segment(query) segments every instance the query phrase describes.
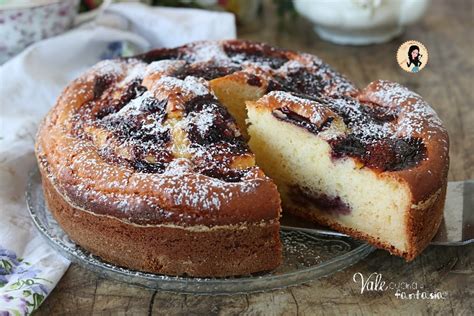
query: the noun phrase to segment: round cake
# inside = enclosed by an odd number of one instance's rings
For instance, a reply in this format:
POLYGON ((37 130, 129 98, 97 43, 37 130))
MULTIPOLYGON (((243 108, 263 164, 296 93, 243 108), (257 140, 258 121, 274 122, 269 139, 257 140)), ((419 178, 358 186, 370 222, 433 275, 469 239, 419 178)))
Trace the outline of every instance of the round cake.
POLYGON ((348 233, 410 260, 424 249, 436 232, 442 218, 448 165, 448 136, 436 114, 419 96, 395 83, 376 81, 362 91, 315 56, 275 48, 265 44, 234 40, 215 42, 199 42, 172 49, 158 49, 142 55, 100 62, 68 86, 40 126, 36 144, 36 152, 48 207, 65 232, 79 245, 108 262, 133 269, 170 275, 221 276, 239 275, 274 269, 280 264, 282 252, 279 236, 279 221, 281 209, 348 233))

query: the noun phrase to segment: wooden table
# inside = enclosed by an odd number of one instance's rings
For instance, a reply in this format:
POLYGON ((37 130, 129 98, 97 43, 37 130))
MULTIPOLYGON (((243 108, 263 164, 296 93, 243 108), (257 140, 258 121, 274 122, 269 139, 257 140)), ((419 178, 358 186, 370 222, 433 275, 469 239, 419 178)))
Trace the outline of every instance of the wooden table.
MULTIPOLYGON (((459 247, 430 247, 413 262, 408 263, 383 251, 378 250, 354 266, 331 276, 308 284, 288 289, 257 294, 226 296, 194 296, 152 291, 105 279, 74 264, 69 269, 57 286, 38 311, 38 315, 103 313, 110 314, 199 314, 210 315, 217 314, 288 315, 349 314, 472 314, 474 310, 474 245, 459 247), (361 272, 366 278, 373 272, 381 273, 385 282, 415 282, 426 290, 448 292, 444 300, 402 300, 395 297, 395 290, 360 293, 360 284, 353 283, 353 274, 361 272)), ((436 110, 448 128, 451 141, 449 180, 461 180, 474 178, 474 145, 473 76, 474 72, 473 25, 473 2, 469 0, 463 1, 434 1, 423 21, 409 28, 403 36, 383 45, 359 47, 338 46, 321 41, 313 32, 309 23, 299 18, 291 24, 291 30, 278 31, 276 17, 265 15, 257 32, 241 34, 242 38, 268 42, 283 47, 314 53, 345 74, 361 87, 378 78, 400 82, 422 95, 436 110), (409 74, 399 68, 395 59, 396 50, 401 43, 411 39, 421 41, 429 49, 429 63, 423 71, 417 74, 409 74)), ((268 1, 267 8, 273 4, 268 1)))

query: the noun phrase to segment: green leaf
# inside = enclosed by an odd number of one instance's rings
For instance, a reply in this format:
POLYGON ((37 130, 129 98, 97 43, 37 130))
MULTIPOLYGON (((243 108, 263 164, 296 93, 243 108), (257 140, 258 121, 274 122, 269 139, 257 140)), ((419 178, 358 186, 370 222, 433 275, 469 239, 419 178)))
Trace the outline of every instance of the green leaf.
POLYGON ((38 308, 43 301, 44 300, 44 296, 40 294, 36 293, 33 294, 34 309, 38 308))
POLYGON ((13 283, 10 287, 15 290, 21 288, 22 284, 22 281, 20 280, 16 281, 18 282, 13 283))
POLYGON ((5 274, 10 274, 12 271, 13 267, 12 264, 7 260, 3 259, 1 260, 0 261, 0 267, 4 269, 7 273, 5 274))
POLYGON ((23 293, 24 296, 27 297, 31 295, 33 293, 29 290, 24 290, 23 293))

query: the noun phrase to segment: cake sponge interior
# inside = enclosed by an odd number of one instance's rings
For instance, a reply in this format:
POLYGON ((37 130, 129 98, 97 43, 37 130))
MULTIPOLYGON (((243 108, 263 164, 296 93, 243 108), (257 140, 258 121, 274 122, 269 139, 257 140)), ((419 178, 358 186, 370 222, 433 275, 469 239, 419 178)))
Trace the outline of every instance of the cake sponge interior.
POLYGON ((242 79, 238 73, 214 79, 209 83, 212 90, 221 103, 227 108, 229 112, 234 118, 244 138, 248 139, 247 126, 246 119, 247 121, 247 112, 245 102, 248 101, 253 101, 258 99, 263 96, 265 92, 261 87, 249 85, 242 81, 242 79))

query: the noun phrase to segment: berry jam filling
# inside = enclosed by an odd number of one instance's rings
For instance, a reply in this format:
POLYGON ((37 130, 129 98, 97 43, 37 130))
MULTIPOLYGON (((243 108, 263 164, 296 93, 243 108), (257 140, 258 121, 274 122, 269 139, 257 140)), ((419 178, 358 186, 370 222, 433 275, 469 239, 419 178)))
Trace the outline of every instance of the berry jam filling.
POLYGON ((166 60, 170 60, 181 59, 182 55, 183 55, 178 48, 174 48, 168 49, 163 48, 161 49, 157 49, 137 56, 131 57, 130 58, 142 60, 147 63, 151 63, 155 61, 166 60))
POLYGON ((314 67, 310 69, 302 67, 296 68, 291 68, 285 71, 284 75, 274 75, 267 87, 267 92, 276 91, 282 91, 304 95, 309 99, 310 99, 324 95, 331 96, 336 95, 340 96, 345 95, 354 95, 357 91, 353 84, 342 77, 329 67, 326 63, 313 63, 314 67))
POLYGON ((188 64, 173 75, 179 79, 183 79, 189 76, 200 77, 205 79, 210 80, 228 75, 234 72, 241 70, 241 67, 233 66, 220 66, 213 63, 200 63, 196 64, 188 64))
POLYGON ((93 105, 98 108, 98 109, 94 117, 100 120, 110 114, 112 114, 118 111, 132 100, 141 95, 147 90, 146 87, 142 86, 140 79, 133 80, 127 87, 123 92, 120 92, 120 98, 114 99, 108 97, 103 100, 96 100, 99 99, 107 88, 108 87, 103 85, 104 80, 100 77, 96 79, 94 86, 94 100, 97 103, 93 105))
POLYGON ((211 94, 205 94, 207 95, 202 95, 195 97, 189 101, 184 104, 184 107, 185 115, 189 115, 193 112, 201 112, 207 107, 211 105, 217 105, 219 104, 215 97, 211 94))
POLYGON ((250 43, 246 43, 246 45, 242 46, 238 43, 236 46, 231 43, 226 43, 224 46, 224 50, 231 60, 237 63, 240 63, 244 61, 248 61, 267 66, 271 67, 273 69, 278 69, 289 60, 284 53, 277 49, 264 44, 259 45, 250 43))
POLYGON ((299 93, 303 94, 312 95, 321 95, 327 83, 317 74, 309 72, 309 70, 304 68, 299 68, 296 70, 287 72, 283 78, 283 76, 275 75, 273 79, 270 82, 267 88, 267 92, 271 91, 276 90, 299 93))
POLYGON ((318 125, 313 123, 307 118, 298 114, 298 113, 292 111, 287 107, 281 107, 283 108, 276 109, 272 111, 272 115, 278 119, 282 121, 286 121, 303 128, 310 132, 314 134, 318 134, 322 130, 326 128, 330 125, 334 118, 330 117, 318 127, 318 125))
POLYGON ((381 106, 371 102, 366 102, 362 103, 362 110, 374 120, 379 123, 390 122, 396 119, 397 119, 399 112, 399 108, 393 107, 387 107, 381 106))
POLYGON ((366 146, 361 142, 359 138, 352 134, 350 134, 345 138, 339 139, 330 142, 333 151, 332 154, 333 158, 341 158, 346 156, 357 157, 363 157, 366 153, 366 146))
POLYGON ((112 76, 99 76, 95 78, 94 89, 94 98, 80 107, 75 115, 74 125, 72 131, 77 137, 81 137, 85 136, 82 132, 85 126, 91 124, 93 125, 100 124, 101 120, 106 117, 117 112, 132 100, 141 95, 147 90, 144 86, 141 86, 141 79, 132 80, 126 88, 119 88, 115 86, 111 86, 114 80, 112 76), (118 99, 112 97, 117 94, 121 95, 118 99))
POLYGON ((242 155, 249 154, 250 150, 237 129, 235 121, 224 107, 220 105, 218 101, 214 96, 210 95, 199 96, 194 98, 185 104, 185 119, 188 123, 184 126, 190 143, 190 149, 194 154, 192 159, 195 171, 204 175, 228 182, 236 182, 241 181, 242 177, 246 174, 246 170, 238 170, 229 168, 233 158, 237 155, 242 155))
POLYGON ((187 127, 188 136, 191 142, 201 145, 207 145, 222 142, 228 142, 237 139, 235 123, 233 119, 225 108, 219 105, 218 101, 211 95, 197 97, 185 104, 186 117, 192 116, 187 127))
MULTIPOLYGON (((111 149, 107 150, 102 149, 100 152, 101 156, 109 160, 119 162, 124 160, 137 171, 152 173, 163 172, 166 166, 173 158, 172 154, 166 149, 166 145, 171 141, 171 135, 169 130, 160 128, 166 118, 166 110, 167 100, 160 101, 153 97, 149 96, 144 98, 139 105, 139 111, 135 110, 127 111, 127 109, 122 107, 122 111, 111 113, 101 118, 97 123, 98 127, 110 132, 109 139, 115 139, 117 143, 116 146, 120 146, 126 153, 126 157, 117 157, 115 152, 111 149)), ((136 92, 125 93, 121 98, 132 99, 131 95, 143 94, 143 90, 137 85, 133 90, 131 85, 128 90, 136 92)))
POLYGON ((130 165, 132 166, 135 171, 143 173, 162 173, 164 172, 169 161, 167 161, 164 163, 160 162, 148 163, 147 161, 141 160, 133 160, 135 161, 130 161, 130 165))
POLYGON ((246 82, 250 85, 253 86, 261 87, 262 85, 261 79, 259 77, 252 74, 248 74, 248 78, 246 82))
POLYGON ((290 186, 290 192, 292 200, 297 204, 302 207, 314 207, 323 212, 328 213, 332 215, 347 215, 351 213, 351 209, 350 206, 343 202, 340 197, 333 197, 322 193, 318 193, 312 192, 309 188, 301 187, 297 185, 290 186))
POLYGON ((228 182, 238 182, 242 180, 242 178, 246 175, 247 171, 247 170, 232 169, 224 168, 213 167, 210 167, 199 170, 200 173, 207 176, 218 179, 228 182))
POLYGON ((140 110, 137 114, 133 111, 123 113, 119 112, 106 116, 99 121, 99 125, 110 131, 116 136, 121 139, 127 139, 129 138, 139 140, 146 140, 146 138, 153 137, 153 138, 161 136, 158 130, 153 130, 147 131, 147 129, 143 128, 145 120, 156 122, 155 125, 161 124, 166 118, 166 110, 167 100, 160 101, 151 96, 143 99, 140 105, 140 110))
POLYGON ((100 110, 97 113, 97 119, 101 119, 105 117, 110 114, 112 114, 118 111, 132 100, 141 95, 148 89, 141 85, 141 80, 136 80, 132 82, 122 94, 118 100, 114 100, 107 102, 106 106, 102 106, 100 110))
POLYGON ((96 76, 93 89, 93 98, 94 100, 100 98, 105 90, 113 83, 113 77, 109 75, 104 75, 96 76))
POLYGON ((364 143, 351 133, 348 137, 330 142, 332 149, 332 154, 333 158, 340 158, 347 156, 357 158, 366 166, 377 169, 381 171, 397 171, 407 169, 415 166, 426 157, 426 148, 421 139, 416 138, 404 139, 384 139, 374 140, 368 143, 364 143))

